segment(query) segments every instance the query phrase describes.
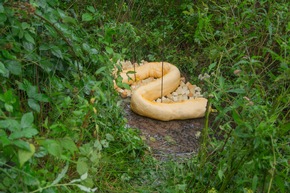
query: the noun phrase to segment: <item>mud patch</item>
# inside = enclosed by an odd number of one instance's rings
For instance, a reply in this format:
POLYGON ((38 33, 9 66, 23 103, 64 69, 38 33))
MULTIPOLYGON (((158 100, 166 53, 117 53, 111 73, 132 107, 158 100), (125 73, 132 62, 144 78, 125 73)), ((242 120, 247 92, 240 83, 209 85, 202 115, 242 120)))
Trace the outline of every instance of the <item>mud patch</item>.
POLYGON ((169 121, 167 122, 156 120, 141 116, 133 112, 130 107, 130 99, 128 98, 123 100, 123 106, 125 113, 125 117, 127 118, 129 127, 136 128, 140 130, 142 139, 145 140, 151 149, 154 156, 159 159, 178 158, 184 158, 189 157, 193 154, 197 152, 199 144, 199 138, 201 134, 201 131, 204 126, 204 119, 202 118, 198 119, 180 120, 169 121))

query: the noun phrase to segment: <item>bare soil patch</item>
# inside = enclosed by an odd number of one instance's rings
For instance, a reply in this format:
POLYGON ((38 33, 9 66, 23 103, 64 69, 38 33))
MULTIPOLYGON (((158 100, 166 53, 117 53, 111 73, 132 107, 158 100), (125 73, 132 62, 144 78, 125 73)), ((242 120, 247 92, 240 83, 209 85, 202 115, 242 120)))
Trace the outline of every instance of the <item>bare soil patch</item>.
POLYGON ((189 157, 198 151, 199 143, 199 138, 201 134, 201 131, 204 126, 204 119, 202 118, 198 119, 180 120, 167 121, 167 122, 156 120, 149 118, 141 116, 133 112, 130 108, 130 98, 126 98, 128 99, 123 99, 123 105, 125 112, 125 117, 127 118, 129 127, 136 128, 140 130, 142 139, 145 140, 151 149, 154 156, 160 160, 171 158, 182 158, 189 157))

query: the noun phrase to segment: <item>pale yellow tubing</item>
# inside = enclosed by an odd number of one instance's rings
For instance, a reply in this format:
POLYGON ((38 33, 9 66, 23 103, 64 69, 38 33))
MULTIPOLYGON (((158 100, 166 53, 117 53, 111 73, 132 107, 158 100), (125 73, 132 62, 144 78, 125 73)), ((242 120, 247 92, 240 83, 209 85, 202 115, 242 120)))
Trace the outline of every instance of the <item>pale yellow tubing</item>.
MULTIPOLYGON (((138 88, 133 92, 131 100, 131 109, 137 114, 159 120, 165 121, 183 119, 187 119, 204 117, 206 111, 207 99, 203 98, 190 99, 182 102, 166 103, 162 103, 152 102, 157 98, 161 97, 161 88, 162 66, 162 62, 151 62, 145 64, 141 66, 136 66, 135 71, 135 75, 131 73, 127 73, 130 71, 134 71, 134 69, 125 70, 121 74, 124 83, 132 84, 135 80, 135 76, 137 80, 141 80, 145 79, 149 77, 160 78, 156 80, 138 88), (127 77, 129 76, 131 80, 127 77)), ((180 83, 180 72, 177 67, 167 62, 163 62, 163 96, 167 95, 176 90, 180 83)))

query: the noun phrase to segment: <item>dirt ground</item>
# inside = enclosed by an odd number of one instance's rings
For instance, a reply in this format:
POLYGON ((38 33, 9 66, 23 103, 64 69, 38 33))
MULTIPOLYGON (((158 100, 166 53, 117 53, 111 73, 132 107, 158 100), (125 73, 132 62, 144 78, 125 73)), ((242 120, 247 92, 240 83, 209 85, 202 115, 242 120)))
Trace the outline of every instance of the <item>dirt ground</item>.
POLYGON ((130 108, 130 98, 128 98, 123 100, 123 106, 125 111, 125 115, 128 121, 128 126, 134 128, 140 129, 141 133, 141 137, 148 144, 151 149, 154 156, 158 159, 164 160, 170 158, 182 158, 189 157, 193 154, 197 152, 199 144, 199 140, 202 129, 204 125, 204 118, 199 119, 179 120, 169 121, 165 122, 141 116, 133 112, 130 108))

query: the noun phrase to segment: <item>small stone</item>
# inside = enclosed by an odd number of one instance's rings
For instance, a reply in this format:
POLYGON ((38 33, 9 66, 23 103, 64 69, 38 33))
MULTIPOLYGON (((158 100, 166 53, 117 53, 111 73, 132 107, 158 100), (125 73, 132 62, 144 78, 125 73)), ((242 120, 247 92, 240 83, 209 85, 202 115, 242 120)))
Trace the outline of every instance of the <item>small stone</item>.
POLYGON ((148 139, 152 142, 156 142, 156 139, 153 137, 151 137, 148 139))
POLYGON ((167 98, 162 102, 167 103, 172 103, 173 101, 167 98))
POLYGON ((169 99, 172 99, 172 94, 168 94, 166 97, 169 99))
POLYGON ((187 95, 182 95, 182 101, 184 101, 188 100, 188 99, 187 95))
POLYGON ((201 88, 200 87, 196 87, 195 90, 197 92, 201 92, 201 88))
POLYGON ((201 134, 200 130, 199 132, 198 130, 195 134, 196 139, 199 139, 201 134))
POLYGON ((196 87, 196 85, 189 84, 188 86, 189 90, 197 88, 196 87))
POLYGON ((178 93, 177 92, 173 92, 172 95, 174 96, 178 96, 178 93))
POLYGON ((183 94, 183 91, 181 87, 178 87, 176 91, 177 94, 183 94))
POLYGON ((183 96, 182 95, 178 95, 178 100, 179 102, 183 101, 183 96))
POLYGON ((131 90, 127 90, 127 95, 129 98, 132 94, 132 91, 131 90))
POLYGON ((172 98, 174 102, 177 102, 178 101, 178 97, 177 96, 173 96, 172 98))
POLYGON ((125 91, 121 93, 121 97, 123 98, 127 98, 127 92, 125 91))
POLYGON ((171 136, 167 135, 166 134, 165 139, 169 144, 176 144, 176 142, 171 136))
POLYGON ((156 101, 157 103, 161 103, 161 99, 159 97, 156 101))
POLYGON ((238 69, 234 71, 235 76, 236 75, 240 75, 241 71, 241 70, 238 69))

